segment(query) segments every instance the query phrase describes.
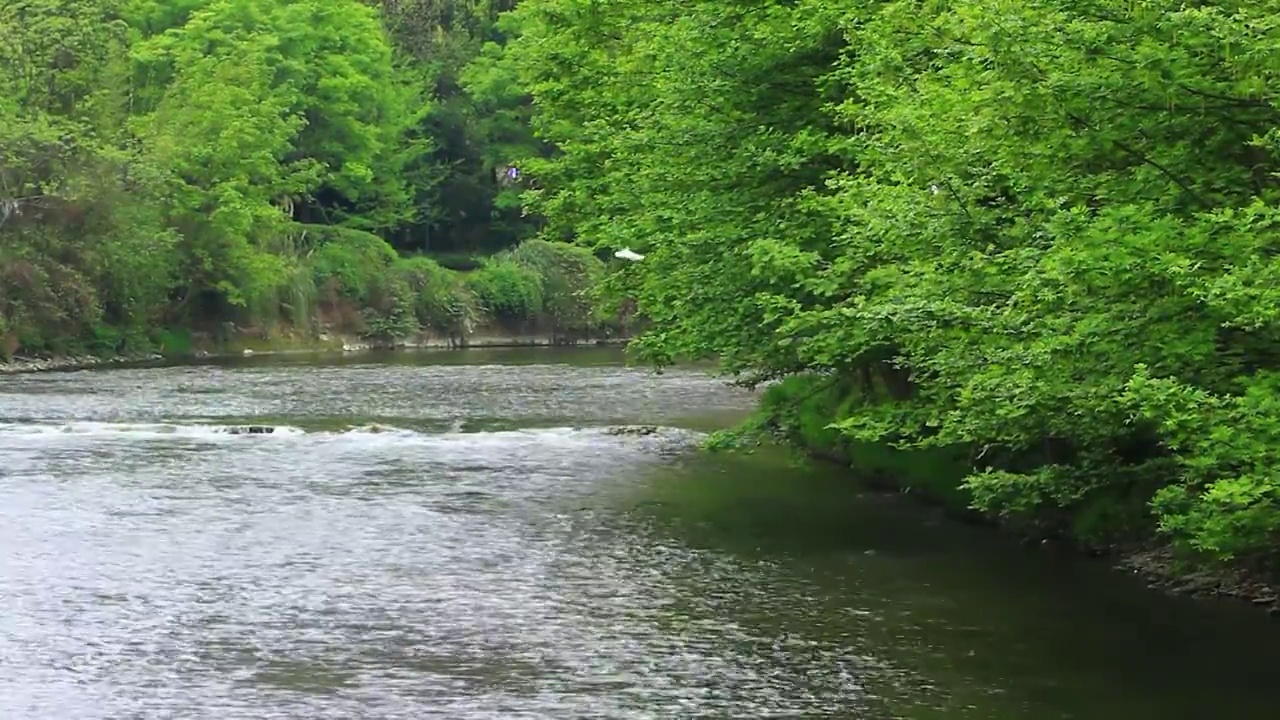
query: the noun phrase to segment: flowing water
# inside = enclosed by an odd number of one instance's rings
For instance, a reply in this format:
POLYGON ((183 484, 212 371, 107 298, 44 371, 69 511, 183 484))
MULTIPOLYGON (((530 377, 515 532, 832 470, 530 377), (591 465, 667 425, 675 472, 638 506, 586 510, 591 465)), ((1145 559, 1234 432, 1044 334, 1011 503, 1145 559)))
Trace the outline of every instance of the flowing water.
POLYGON ((399 718, 921 718, 1130 720, 1275 717, 1280 704, 1280 624, 1246 608, 1160 597, 1097 563, 1012 544, 993 532, 955 524, 895 497, 864 492, 839 470, 800 466, 776 452, 731 458, 697 451, 699 432, 731 423, 755 400, 691 368, 659 375, 624 367, 613 352, 544 350, 249 360, 223 364, 0 377, 0 719, 21 720, 204 718, 215 720, 399 718), (616 433, 611 426, 658 425, 655 433, 616 433), (272 434, 234 434, 251 423, 276 427, 272 434))

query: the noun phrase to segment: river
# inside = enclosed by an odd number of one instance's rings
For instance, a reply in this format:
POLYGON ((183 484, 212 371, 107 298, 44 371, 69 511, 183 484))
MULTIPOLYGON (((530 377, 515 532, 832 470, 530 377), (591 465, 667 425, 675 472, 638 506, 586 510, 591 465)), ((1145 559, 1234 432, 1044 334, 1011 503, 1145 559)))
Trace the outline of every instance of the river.
POLYGON ((755 400, 693 368, 657 374, 626 367, 612 350, 535 350, 240 359, 209 364, 0 377, 0 712, 4 720, 161 719, 785 718, 1106 720, 1270 718, 1280 706, 1280 625, 1251 608, 1160 596, 1098 562, 1011 542, 993 531, 954 523, 897 497, 863 491, 839 469, 803 465, 774 450, 747 456, 708 455, 696 449, 700 433, 740 418, 755 400), (607 427, 637 424, 660 426, 653 434, 612 434, 607 427), (273 434, 243 435, 228 431, 250 423, 278 427, 273 434))

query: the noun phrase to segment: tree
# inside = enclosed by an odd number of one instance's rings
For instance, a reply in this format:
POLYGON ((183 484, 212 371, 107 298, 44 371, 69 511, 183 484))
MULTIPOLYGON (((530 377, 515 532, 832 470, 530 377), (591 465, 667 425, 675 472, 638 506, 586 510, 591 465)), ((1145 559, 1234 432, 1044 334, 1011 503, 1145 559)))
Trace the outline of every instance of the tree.
POLYGON ((0 93, 0 328, 0 344, 8 348, 59 344, 89 334, 103 322, 115 324, 125 335, 99 340, 110 346, 141 335, 166 298, 167 284, 174 267, 173 238, 149 204, 155 197, 155 173, 126 141, 128 29, 111 2, 103 0, 13 0, 0 5, 0 93))
POLYGON ((1280 545, 1280 481, 1270 454, 1280 423, 1271 402, 1278 345, 1272 229, 1276 220, 1277 62, 1274 2, 1190 6, 1169 2, 858 2, 757 0, 747 3, 527 0, 511 15, 519 33, 503 55, 535 100, 534 129, 559 152, 522 163, 536 189, 526 194, 529 209, 546 217, 546 234, 603 250, 631 247, 647 257, 614 279, 654 323, 641 345, 658 363, 682 356, 718 357, 747 383, 799 375, 842 394, 830 419, 847 439, 913 447, 971 447, 975 472, 965 484, 976 505, 988 512, 1102 535, 1148 521, 1141 509, 1180 543, 1221 556, 1274 552, 1280 545))
POLYGON ((162 89, 188 69, 215 58, 234 60, 245 54, 270 69, 270 89, 277 103, 302 120, 291 140, 287 163, 314 163, 320 170, 317 180, 296 200, 295 212, 302 221, 311 221, 333 212, 341 219, 372 228, 387 228, 410 219, 407 191, 397 173, 407 160, 400 142, 414 118, 414 97, 393 66, 391 47, 375 13, 357 0, 324 3, 317 0, 214 0, 192 13, 187 22, 141 44, 135 54, 145 75, 162 89))
POLYGON ((508 69, 496 62, 507 33, 499 14, 516 6, 513 0, 386 0, 380 3, 384 20, 402 56, 401 65, 424 87, 429 88, 434 101, 418 120, 416 135, 433 139, 430 156, 423 156, 408 169, 419 213, 418 221, 401 228, 395 239, 403 248, 414 250, 495 250, 510 246, 526 235, 532 221, 520 213, 517 187, 505 187, 497 178, 514 158, 542 150, 528 128, 529 103, 527 95, 512 83, 508 69))

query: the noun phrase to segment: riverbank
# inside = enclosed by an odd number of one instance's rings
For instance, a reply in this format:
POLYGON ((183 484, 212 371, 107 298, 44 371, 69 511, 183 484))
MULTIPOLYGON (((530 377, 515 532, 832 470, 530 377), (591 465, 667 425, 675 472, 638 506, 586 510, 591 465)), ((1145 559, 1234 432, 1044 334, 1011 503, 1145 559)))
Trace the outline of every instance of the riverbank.
POLYGON ((1057 547, 1067 551, 1102 558, 1118 571, 1137 576, 1149 589, 1165 593, 1248 603, 1280 618, 1280 581, 1261 567, 1215 561, 1177 548, 1156 527, 1149 510, 1149 498, 1106 496, 1071 507, 1043 507, 1019 514, 995 515, 978 511, 965 480, 977 470, 969 447, 898 450, 882 444, 855 442, 831 427, 850 400, 832 387, 792 381, 772 387, 764 396, 756 427, 807 456, 847 467, 868 487, 881 492, 908 495, 920 503, 940 508, 945 514, 966 522, 990 526, 1027 544, 1057 547))
POLYGON ((630 340, 629 336, 591 338, 560 335, 553 333, 506 333, 490 331, 459 338, 426 334, 387 341, 372 341, 353 336, 322 335, 309 341, 286 337, 270 339, 245 338, 217 347, 201 346, 187 352, 105 356, 79 355, 44 357, 16 357, 7 361, 0 359, 0 376, 7 375, 87 369, 102 367, 156 363, 168 360, 203 359, 263 355, 297 355, 330 352, 355 353, 383 350, 437 350, 551 348, 623 346, 630 340))
POLYGON ((147 355, 101 357, 89 355, 42 358, 32 358, 16 357, 8 361, 0 360, 0 375, 10 375, 52 371, 59 371, 84 369, 107 366, 165 361, 165 356, 157 353, 145 354, 147 355))
POLYGON ((1150 589, 1173 594, 1187 595, 1199 598, 1218 598, 1249 603, 1265 610, 1273 617, 1280 618, 1280 583, 1264 578, 1261 573, 1244 568, 1202 565, 1189 565, 1168 545, 1158 545, 1145 549, 1123 549, 1111 555, 1115 567, 1140 577, 1150 589))
MULTIPOLYGON (((49 316, 50 303, 26 290, 0 291, 0 365, 8 358, 21 358, 10 364, 28 371, 94 365, 155 352, 168 357, 303 349, 337 350, 347 346, 433 348, 555 346, 622 341, 636 328, 633 307, 611 305, 596 295, 609 269, 586 248, 534 240, 495 255, 473 258, 475 267, 453 271, 424 256, 401 256, 382 237, 336 227, 311 227, 305 231, 315 235, 316 250, 301 266, 292 290, 249 308, 209 293, 198 293, 187 301, 157 305, 125 322, 112 318, 93 292, 84 307, 49 316)), ((13 262, 0 257, 0 275, 15 272, 13 262)))
POLYGON ((904 460, 890 471, 870 459, 825 447, 800 445, 798 449, 814 458, 848 467, 869 487, 880 492, 911 495, 919 503, 940 507, 949 517, 966 522, 990 526, 1011 537, 1027 544, 1054 545, 1075 553, 1102 558, 1118 571, 1137 576, 1150 590, 1205 599, 1219 599, 1249 603, 1280 619, 1280 584, 1258 569, 1226 565, 1184 555, 1153 534, 1140 542, 1094 543, 1065 531, 1033 527, 1024 522, 985 515, 973 509, 961 484, 968 471, 936 474, 921 483, 924 473, 947 466, 937 455, 902 453, 904 460), (912 470, 904 468, 913 459, 919 461, 912 470))

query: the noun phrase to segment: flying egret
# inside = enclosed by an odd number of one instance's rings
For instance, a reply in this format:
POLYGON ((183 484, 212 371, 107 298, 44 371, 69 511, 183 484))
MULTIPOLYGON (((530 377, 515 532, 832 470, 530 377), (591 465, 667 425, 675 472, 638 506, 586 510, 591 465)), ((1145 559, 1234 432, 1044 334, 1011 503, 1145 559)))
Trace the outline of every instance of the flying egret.
POLYGON ((629 248, 625 248, 615 253, 615 257, 631 261, 638 261, 643 260, 645 256, 634 252, 629 248))

